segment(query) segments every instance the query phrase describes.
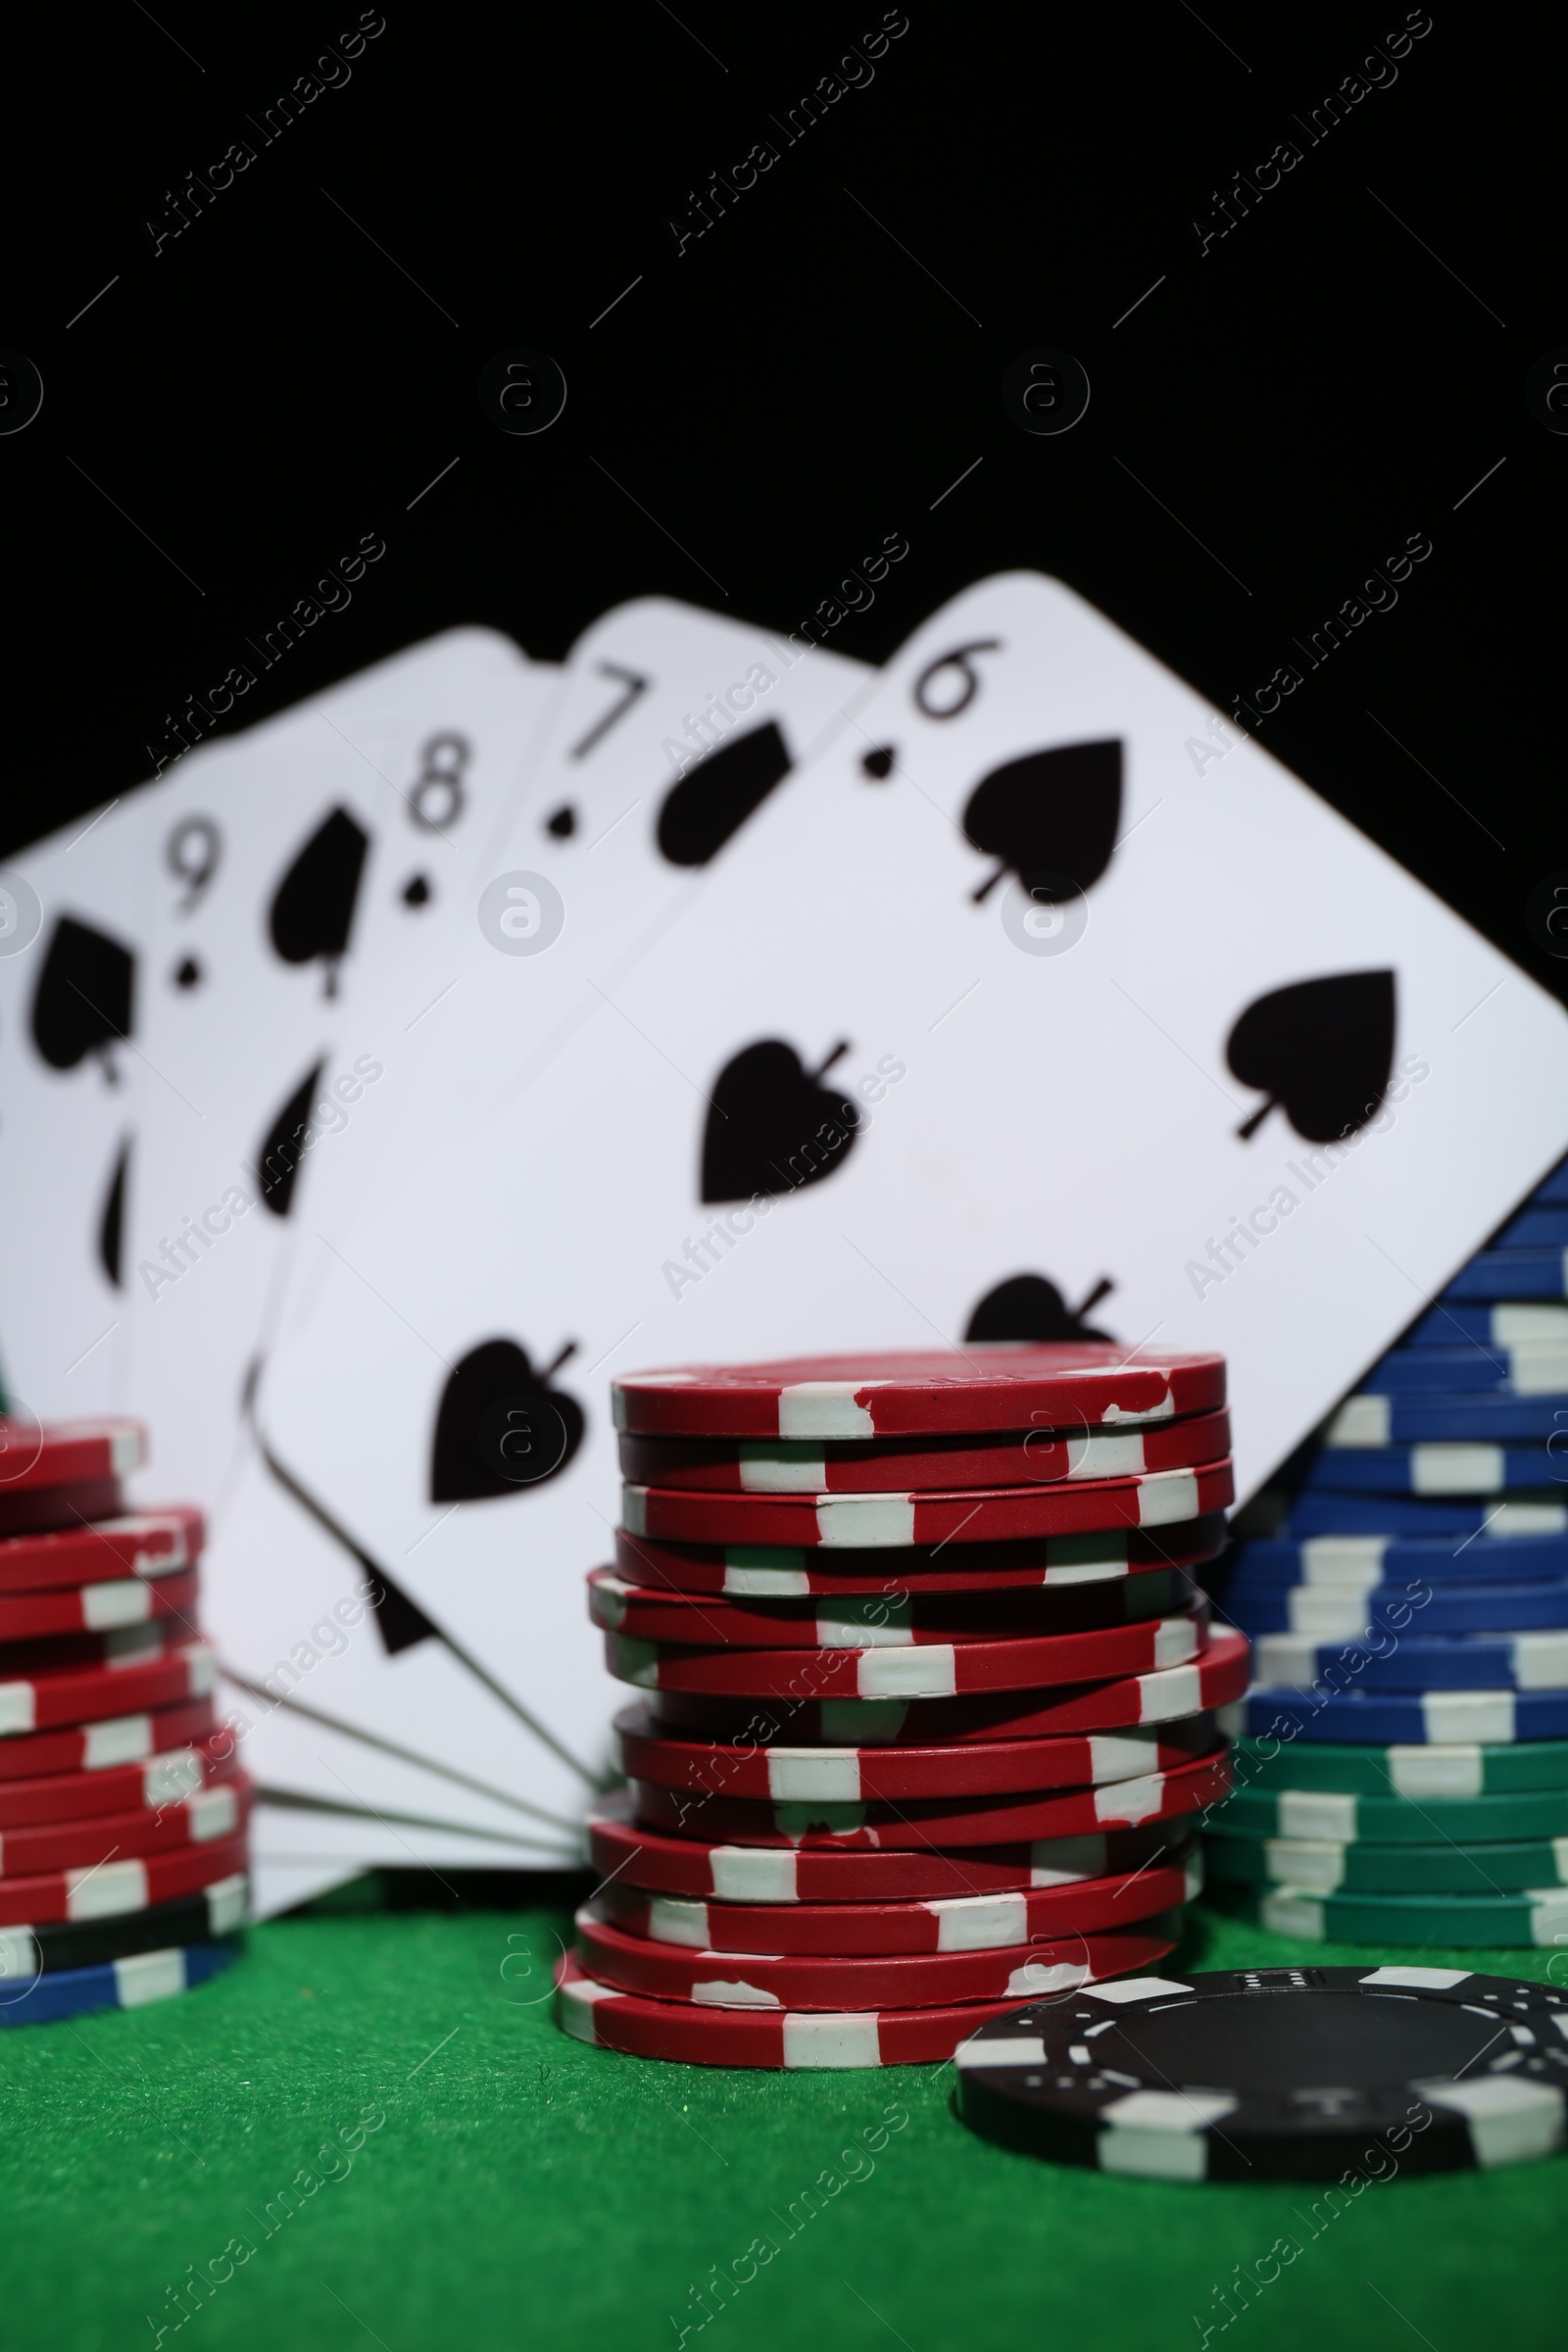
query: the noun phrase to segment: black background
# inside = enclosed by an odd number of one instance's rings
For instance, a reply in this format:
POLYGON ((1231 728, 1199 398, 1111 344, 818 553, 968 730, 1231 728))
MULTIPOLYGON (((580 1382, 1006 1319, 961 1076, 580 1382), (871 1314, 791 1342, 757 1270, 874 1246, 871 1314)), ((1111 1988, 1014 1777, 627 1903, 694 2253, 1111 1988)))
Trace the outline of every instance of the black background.
POLYGON ((883 11, 784 12, 628 0, 606 11, 387 7, 351 74, 268 146, 250 123, 359 13, 159 5, 53 17, 14 68, 1 338, 42 370, 43 411, 0 448, 12 655, 0 848, 14 848, 148 776, 170 713, 205 691, 367 531, 388 552, 235 709, 247 722, 455 622, 491 623, 547 659, 618 600, 654 591, 791 629, 892 531, 910 552, 832 646, 879 662, 940 602, 990 571, 1031 565, 1064 578, 1226 710, 1416 532, 1434 543, 1390 612, 1371 616, 1268 721, 1261 740, 1549 987, 1568 980, 1525 926, 1530 890, 1568 860, 1561 789, 1560 513, 1568 445, 1531 418, 1523 383, 1533 362, 1565 341, 1549 22, 1439 10, 1396 73, 1315 146, 1298 123, 1406 12, 1253 12, 1221 4, 1091 12, 910 8, 870 79, 789 146, 778 123, 883 11), (1075 353, 1094 386, 1083 422, 1058 439, 1019 431, 999 398, 1007 363, 1037 344, 1075 353), (496 430, 475 396, 484 362, 514 344, 553 353, 570 387, 561 421, 532 439, 496 430), (1283 182, 1201 257, 1188 223, 1285 137, 1304 152, 1283 182), (779 161, 678 257, 667 222, 764 137, 779 161), (257 160, 155 257, 147 222, 239 137, 257 160))

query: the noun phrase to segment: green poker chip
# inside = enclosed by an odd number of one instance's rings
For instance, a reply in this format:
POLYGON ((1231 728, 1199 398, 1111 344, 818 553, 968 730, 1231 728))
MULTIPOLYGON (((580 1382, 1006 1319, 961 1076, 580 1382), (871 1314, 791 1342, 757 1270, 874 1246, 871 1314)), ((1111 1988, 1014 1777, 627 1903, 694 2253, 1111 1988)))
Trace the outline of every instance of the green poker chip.
POLYGON ((1568 1789, 1568 1740, 1523 1740, 1511 1745, 1431 1744, 1385 1746, 1240 1736, 1233 1741, 1233 1764, 1238 1790, 1295 1788, 1415 1798, 1505 1795, 1528 1790, 1568 1789))
POLYGON ((1280 1886, 1257 1895, 1245 1907, 1246 1915, 1269 1931, 1298 1939, 1364 1943, 1386 1947, 1504 1948, 1553 1945, 1568 1940, 1568 1887, 1554 1886, 1497 1894, 1341 1892, 1323 1895, 1306 1888, 1280 1886))
POLYGON ((1464 1847, 1499 1841, 1545 1840, 1568 1837, 1568 1789, 1544 1788, 1504 1795, 1416 1797, 1309 1788, 1269 1789, 1241 1787, 1207 1815, 1204 1828, 1224 1838, 1328 1841, 1338 1845, 1429 1845, 1446 1840, 1464 1847))
POLYGON ((1322 1839, 1255 1838, 1228 1835, 1209 1838, 1205 1850, 1207 1872, 1216 1881, 1255 1886, 1285 1886, 1317 1896, 1363 1892, 1378 1895, 1440 1893, 1482 1897, 1552 1888, 1568 1883, 1568 1838, 1497 1840, 1467 1847, 1453 1842, 1423 1844, 1341 1844, 1322 1839))

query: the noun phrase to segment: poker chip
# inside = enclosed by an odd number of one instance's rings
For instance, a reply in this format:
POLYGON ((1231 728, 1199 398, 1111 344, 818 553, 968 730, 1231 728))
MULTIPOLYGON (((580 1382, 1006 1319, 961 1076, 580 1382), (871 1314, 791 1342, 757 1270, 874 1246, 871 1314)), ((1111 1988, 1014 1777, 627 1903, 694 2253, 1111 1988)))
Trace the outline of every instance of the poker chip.
POLYGON ((1438 1296, 1441 1304, 1452 1301, 1503 1301, 1557 1300, 1568 1297, 1568 1252, 1561 1249, 1499 1249, 1479 1252, 1438 1296))
POLYGON ((1308 1742, 1241 1737, 1234 1742, 1239 1789, 1273 1788, 1420 1800, 1502 1796, 1568 1788, 1568 1740, 1541 1739, 1519 1744, 1318 1745, 1308 1742))
POLYGON ((614 1718, 623 1770, 629 1779, 699 1795, 721 1794, 782 1802, 846 1801, 943 1798, 1094 1786, 1164 1773, 1216 1747, 1213 1716, 1202 1713, 1167 1727, 1163 1734, 1129 1733, 1051 1740, 1019 1739, 950 1743, 853 1746, 737 1744, 668 1737, 645 1708, 630 1708, 614 1718))
POLYGON ((136 1761, 92 1771, 82 1770, 0 1783, 0 1835, 22 1829, 141 1809, 154 1811, 191 1796, 199 1789, 232 1779, 239 1769, 235 1742, 227 1732, 214 1734, 202 1744, 179 1747, 136 1761))
POLYGON ((1309 1888, 1279 1886, 1245 1905, 1249 1917, 1271 1932, 1306 1940, 1394 1945, 1430 1945, 1451 1949, 1554 1946, 1568 1936, 1568 1887, 1554 1886, 1501 1893, 1319 1893, 1309 1888))
POLYGON ((1521 1489, 1544 1489, 1568 1467, 1568 1448, 1476 1441, 1384 1446, 1380 1447, 1324 1446, 1307 1472, 1308 1488, 1343 1493, 1381 1493, 1418 1496, 1482 1495, 1521 1489))
POLYGON ((124 1418, 84 1420, 40 1424, 0 1416, 0 1493, 11 1494, 119 1480, 142 1464, 145 1457, 145 1431, 140 1423, 124 1418))
POLYGON ((740 1366, 700 1366, 636 1374, 612 1382, 612 1400, 616 1430, 653 1436, 833 1441, 1140 1424, 1216 1410, 1225 1403, 1225 1361, 1219 1354, 1127 1350, 1110 1344, 1073 1343, 1057 1345, 971 1345, 961 1349, 806 1357, 740 1366))
POLYGON ((687 2063, 777 2069, 841 2069, 948 2060, 980 2021, 1006 2016, 1016 2003, 971 2003, 906 2010, 833 2013, 723 2008, 635 1995, 596 1982, 567 1954, 558 1965, 555 2015, 560 2028, 579 2040, 626 2054, 687 2063))
POLYGON ((0 1740, 56 1726, 80 1725, 99 1719, 211 1694, 216 1682, 216 1652, 205 1640, 186 1641, 166 1647, 155 1629, 133 1629, 130 1641, 115 1633, 100 1638, 108 1653, 104 1662, 59 1665, 17 1677, 0 1664, 0 1740))
POLYGON ((100 1523, 126 1512, 122 1481, 117 1478, 105 1478, 57 1487, 26 1488, 14 1492, 0 1483, 0 1539, 40 1532, 64 1531, 89 1523, 100 1523))
POLYGON ((1289 1838, 1259 1839, 1217 1830, 1208 1824, 1207 1867, 1214 1880, 1248 1886, 1287 1886, 1313 1894, 1355 1893, 1395 1894, 1440 1892, 1484 1896, 1559 1886, 1568 1882, 1568 1836, 1553 1839, 1498 1839, 1475 1843, 1338 1843, 1331 1840, 1289 1838))
MULTIPOLYGON (((1417 1622, 1423 1636, 1505 1631, 1523 1634, 1568 1628, 1568 1578, 1519 1585, 1427 1587, 1420 1578, 1352 1592, 1326 1587, 1259 1587, 1238 1574, 1226 1588, 1226 1606, 1237 1623, 1253 1639, 1269 1635, 1292 1636, 1311 1642, 1355 1643, 1384 1629, 1401 1633, 1417 1622)), ((1260 1657, 1260 1670, 1273 1680, 1295 1678, 1272 1671, 1260 1657)))
POLYGON ((644 1996, 726 2009, 858 2012, 1052 1996, 1090 1983, 1149 1969, 1173 1949, 1180 1936, 1180 1918, 1161 1913, 1135 1926, 1089 1935, 1074 1932, 1027 1946, 881 1955, 746 1954, 741 1968, 734 1953, 696 1953, 623 1933, 590 1903, 576 1913, 578 1960, 594 1981, 644 1996))
POLYGON ((183 1507, 123 1516, 0 1539, 0 1594, 33 1592, 65 1586, 78 1587, 172 1575, 194 1564, 200 1557, 204 1536, 203 1518, 197 1510, 183 1507))
POLYGON ((0 1929, 0 2004, 4 2004, 15 1989, 27 1987, 40 1976, 92 1967, 153 1951, 225 1941, 246 1925, 249 1917, 249 1880, 238 1872, 176 1900, 111 1918, 0 1929))
POLYGON ((195 1569, 147 1581, 140 1577, 34 1592, 0 1593, 0 1642, 88 1631, 111 1630, 170 1618, 190 1626, 194 1620, 199 1581, 195 1569))
POLYGON ((1142 1477, 1025 1488, 866 1494, 714 1494, 627 1485, 622 1492, 622 1521, 631 1535, 662 1541, 858 1549, 937 1544, 965 1535, 973 1543, 1188 1522, 1225 1507, 1235 1498, 1229 1459, 1196 1468, 1152 1472, 1142 1477))
POLYGON ((213 1843, 230 1838, 240 1830, 249 1813, 251 1783, 241 1775, 197 1789, 190 1795, 156 1806, 56 1822, 32 1824, 0 1833, 0 1881, 32 1878, 49 1871, 95 1867, 120 1857, 157 1854, 190 1844, 213 1843))
POLYGON ((190 1842, 163 1852, 122 1856, 94 1865, 0 1879, 0 1927, 35 1927, 46 1922, 93 1920, 140 1911, 189 1895, 245 1870, 247 1838, 243 1833, 212 1842, 190 1842))
POLYGON ((1335 1691, 1325 1694, 1259 1686, 1219 1717, 1226 1733, 1371 1745, 1420 1743, 1499 1745, 1518 1740, 1568 1740, 1568 1692, 1456 1689, 1384 1692, 1335 1691))
POLYGON ((1207 1755, 1184 1759, 1169 1769, 1085 1788, 986 1797, 954 1795, 900 1804, 808 1799, 786 1801, 687 1793, 633 1780, 628 1785, 637 1821, 653 1829, 749 1845, 898 1851, 920 1847, 990 1846, 1078 1836, 1100 1830, 1175 1819, 1218 1802, 1231 1788, 1228 1753, 1221 1747, 1207 1755))
POLYGON ((1565 1998, 1554 1986, 1443 1968, 1386 1965, 1374 1968, 1265 1968, 1125 1980, 1058 2001, 1025 2007, 983 2025, 957 2048, 956 2113, 968 2127, 1010 2147, 1125 2176, 1163 2180, 1364 2178, 1369 2146, 1383 2145, 1405 2174, 1499 2167, 1547 2155, 1563 2144, 1568 2064, 1565 1998))
MULTIPOLYGON (((656 1543, 615 1531, 615 1572, 633 1586, 744 1597, 789 1597, 823 1593, 958 1592, 1061 1587, 1130 1577, 1162 1567, 1193 1568, 1218 1556, 1227 1542, 1224 1514, 1215 1513, 1166 1529, 1118 1529, 1007 1543, 912 1546, 893 1551, 656 1543)), ((1563 1575, 1568 1575, 1568 1547, 1565 1544, 1563 1575)))
POLYGON ((1409 1498, 1394 1494, 1339 1493, 1323 1490, 1300 1493, 1290 1507, 1288 1527, 1283 1532, 1298 1539, 1327 1536, 1436 1538, 1511 1540, 1516 1536, 1560 1537, 1568 1533, 1568 1504, 1560 1492, 1533 1492, 1466 1502, 1409 1498))
POLYGON ((1515 1215, 1494 1237, 1494 1246, 1499 1250, 1553 1248, 1560 1250, 1568 1245, 1568 1204, 1530 1204, 1515 1215))
POLYGON ((1427 1584, 1443 1588, 1454 1583, 1473 1589, 1498 1584, 1568 1583, 1568 1535, 1490 1535, 1468 1538, 1328 1535, 1298 1540, 1252 1540, 1239 1546, 1236 1566, 1226 1590, 1257 1592, 1298 1586, 1358 1593, 1383 1585, 1427 1584))
MULTIPOLYGON (((1210 1815, 1204 1827, 1215 1836, 1349 1845, 1362 1843, 1429 1845, 1440 1839, 1459 1850, 1474 1851, 1502 1842, 1568 1840, 1568 1785, 1502 1795, 1369 1795, 1342 1790, 1265 1789, 1238 1786, 1229 1798, 1210 1815)), ((1554 1867, 1538 1874, 1544 1884, 1560 1875, 1554 1867)))
POLYGON ((1331 1668, 1365 1692, 1460 1690, 1540 1692, 1568 1690, 1568 1633, 1553 1631, 1515 1634, 1415 1635, 1383 1631, 1369 1645, 1350 1642, 1323 1646, 1291 1635, 1262 1635, 1254 1643, 1254 1667, 1262 1685, 1305 1689, 1320 1683, 1331 1668))
POLYGON ((681 1594, 628 1584, 607 1568, 588 1572, 589 1614, 593 1624, 635 1640, 703 1646, 871 1648, 1093 1630, 1158 1618, 1193 1603, 1197 1591, 1189 1580, 1167 1569, 1082 1587, 981 1594, 886 1592, 876 1594, 743 1600, 705 1594, 681 1594))
POLYGON ((244 1938, 235 1936, 223 1941, 147 1951, 96 1965, 43 1975, 26 1988, 11 1991, 0 1982, 0 2029, 46 2023, 101 2010, 137 2008, 193 1989, 225 1970, 241 1953, 244 1938))
POLYGON ((1199 1660, 1148 1674, 1052 1690, 1012 1690, 949 1698, 831 1699, 778 1697, 752 1702, 731 1695, 660 1690, 651 1697, 651 1708, 662 1727, 702 1732, 739 1741, 754 1740, 858 1745, 963 1741, 1001 1738, 1049 1739, 1174 1722, 1234 1701, 1245 1693, 1250 1669, 1247 1637, 1227 1630, 1215 1635, 1199 1660))
POLYGON ((1487 1305, 1447 1304, 1434 1306, 1404 1336, 1406 1348, 1472 1346, 1493 1349, 1568 1344, 1568 1305, 1516 1299, 1487 1305))
POLYGON ((1466 1346, 1405 1348, 1390 1351, 1366 1378, 1365 1389, 1404 1397, 1429 1392, 1481 1394, 1492 1393, 1527 1397, 1568 1393, 1568 1335, 1558 1339, 1541 1340, 1494 1348, 1479 1341, 1466 1346))
MULTIPOLYGON (((1373 1454, 1407 1445, 1423 1450, 1427 1442, 1512 1444, 1519 1441, 1547 1440, 1559 1431, 1568 1434, 1568 1399, 1556 1391, 1531 1396, 1485 1392, 1406 1395, 1376 1391, 1353 1395, 1341 1405, 1329 1423, 1326 1443, 1331 1448, 1363 1450, 1373 1454)), ((1449 1486, 1436 1489, 1440 1493, 1455 1491, 1449 1486)), ((1432 1491, 1418 1484, 1414 1492, 1432 1491)))
POLYGON ((1183 1859, 1166 1858, 1131 1872, 1004 1892, 903 1902, 761 1903, 705 1901, 682 1896, 653 1894, 612 1880, 594 1895, 595 1908, 627 1935, 699 1951, 737 1954, 811 1953, 843 1956, 952 1952, 1025 1946, 1041 1939, 1116 1929, 1152 1917, 1195 1897, 1202 1886, 1200 1859, 1196 1849, 1183 1859))
POLYGON ((50 1776, 99 1773, 203 1740, 214 1730, 215 1708, 210 1695, 132 1714, 112 1716, 96 1721, 34 1734, 0 1738, 0 1790, 12 1783, 50 1776))
POLYGON ((699 1649, 640 1642, 615 1633, 605 1635, 606 1665, 614 1678, 645 1690, 685 1690, 760 1696, 933 1697, 992 1690, 1020 1689, 1147 1672, 1197 1658, 1209 1644, 1207 1606, 1200 1603, 1170 1617, 1092 1632, 871 1649, 699 1649))
POLYGON ((667 1835, 634 1820, 629 1792, 619 1789, 601 1799, 586 1817, 592 1865, 602 1878, 653 1892, 753 1904, 925 1901, 1072 1886, 1184 1860, 1192 1845, 1192 1823, 1187 1819, 969 1850, 796 1848, 788 1845, 752 1845, 710 1840, 699 1834, 667 1835))
POLYGON ((658 1490, 743 1494, 843 1494, 1001 1488, 1113 1478, 1219 1461, 1230 1453, 1230 1416, 1222 1410, 1132 1429, 1073 1427, 1057 1432, 1039 1427, 1001 1433, 986 1441, 877 1441, 870 1444, 783 1441, 730 1442, 620 1435, 619 1463, 625 1481, 658 1490))

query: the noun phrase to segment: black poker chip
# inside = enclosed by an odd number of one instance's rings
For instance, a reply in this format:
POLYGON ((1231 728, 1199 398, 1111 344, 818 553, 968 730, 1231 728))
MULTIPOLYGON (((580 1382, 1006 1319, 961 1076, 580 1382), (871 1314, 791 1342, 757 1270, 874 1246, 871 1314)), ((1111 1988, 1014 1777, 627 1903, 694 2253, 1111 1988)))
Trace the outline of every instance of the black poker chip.
POLYGON ((969 2128, 1016 2149, 1126 2176, 1172 2180, 1357 2178, 1493 2168, 1542 2158, 1562 2147, 1568 2076, 1568 1994, 1549 1984, 1442 1968, 1391 1964, 1372 1968, 1280 1968, 1146 1977, 1104 1983, 1060 2001, 1032 2003, 983 2027, 957 2048, 956 2113, 969 2128))
POLYGON ((0 1929, 0 2010, 24 1995, 40 1976, 101 1966, 148 1952, 230 1941, 247 1924, 249 1916, 249 1880, 243 1873, 229 1875, 193 1893, 138 1911, 0 1929))

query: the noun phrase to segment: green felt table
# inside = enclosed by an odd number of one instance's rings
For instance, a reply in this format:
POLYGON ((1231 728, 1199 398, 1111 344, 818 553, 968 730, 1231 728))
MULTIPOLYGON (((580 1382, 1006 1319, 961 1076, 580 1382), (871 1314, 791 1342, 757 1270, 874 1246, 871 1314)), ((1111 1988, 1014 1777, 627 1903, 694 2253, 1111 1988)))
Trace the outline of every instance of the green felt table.
MULTIPOLYGON (((371 1908, 372 1889, 256 1930, 241 1965, 196 1993, 144 2010, 0 2034, 4 2212, 0 2323, 6 2344, 68 2352, 164 2344, 423 2352, 425 2347, 640 2347, 770 2348, 858 2352, 1198 2347, 1205 2327, 1261 2347, 1559 2351, 1568 2333, 1568 2161, 1376 2184, 1331 2220, 1307 2183, 1243 2187, 1131 2182, 999 2150, 954 2121, 951 2066, 790 2075, 698 2069, 627 2059, 569 2040, 552 2023, 548 1971, 570 1917, 558 1886, 556 1908, 371 1908), (704 2324, 691 2290, 737 2265, 751 2276, 704 2324), (1260 2259, 1273 2281, 1224 2312, 1214 2294, 1260 2259), (169 2291, 183 2280, 195 2311, 183 2320, 169 2291), (1299 2249, 1286 2264, 1268 2250, 1282 2237, 1299 2249)), ((1366 1960, 1364 1949, 1295 1944, 1200 1908, 1180 1956, 1187 1966, 1366 1960)), ((1457 1964, 1544 1978, 1550 1953, 1458 1955, 1457 1964)))

